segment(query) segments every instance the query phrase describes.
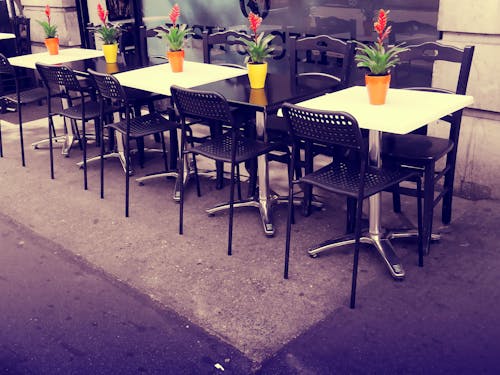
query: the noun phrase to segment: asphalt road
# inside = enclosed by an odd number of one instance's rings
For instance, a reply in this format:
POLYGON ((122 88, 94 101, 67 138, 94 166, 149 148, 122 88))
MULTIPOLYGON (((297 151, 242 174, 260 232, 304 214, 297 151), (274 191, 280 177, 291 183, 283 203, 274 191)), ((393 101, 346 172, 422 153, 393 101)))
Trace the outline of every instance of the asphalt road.
POLYGON ((161 307, 124 284, 108 277, 103 272, 93 269, 82 260, 40 236, 0 215, 0 293, 1 297, 0 308, 0 374, 213 374, 250 373, 252 363, 233 347, 210 335, 172 311, 161 307))

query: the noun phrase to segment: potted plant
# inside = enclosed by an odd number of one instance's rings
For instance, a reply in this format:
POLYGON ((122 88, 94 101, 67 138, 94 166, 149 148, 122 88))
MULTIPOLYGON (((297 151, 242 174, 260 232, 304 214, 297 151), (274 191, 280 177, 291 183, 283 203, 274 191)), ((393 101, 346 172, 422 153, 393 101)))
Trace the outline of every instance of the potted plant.
POLYGON ((193 34, 192 29, 188 28, 186 24, 178 25, 177 21, 180 15, 180 8, 178 4, 175 4, 170 11, 169 16, 172 26, 168 28, 159 27, 155 29, 163 32, 163 36, 167 41, 168 47, 167 56, 173 72, 183 72, 184 50, 183 48, 186 37, 193 34))
POLYGON ((266 59, 271 56, 275 48, 270 46, 270 42, 274 39, 274 35, 271 34, 265 35, 264 31, 259 34, 257 33, 258 29, 262 22, 262 18, 250 11, 248 18, 253 35, 253 40, 239 39, 245 43, 247 55, 245 59, 247 66, 250 85, 252 89, 259 89, 264 88, 267 71, 267 64, 266 59))
POLYGON ((95 30, 101 40, 104 42, 102 47, 105 59, 107 64, 113 64, 117 62, 118 44, 118 40, 121 33, 121 29, 111 23, 107 22, 108 14, 109 14, 108 10, 104 10, 101 4, 98 2, 97 9, 98 15, 102 25, 95 30))
POLYGON ((47 20, 45 21, 36 20, 42 27, 45 33, 46 38, 45 39, 45 44, 47 48, 50 55, 57 55, 59 48, 59 39, 57 36, 57 26, 52 24, 51 23, 51 12, 48 3, 45 8, 45 13, 47 20))
POLYGON ((390 73, 392 68, 399 64, 399 58, 398 54, 409 49, 402 44, 391 46, 385 46, 384 42, 388 37, 391 31, 391 26, 387 25, 389 11, 383 9, 379 9, 378 16, 374 24, 374 29, 378 35, 376 43, 372 45, 368 45, 355 41, 358 45, 355 59, 357 62, 357 67, 364 68, 369 71, 365 76, 365 81, 368 91, 370 103, 378 105, 385 103, 386 96, 390 83, 390 73))

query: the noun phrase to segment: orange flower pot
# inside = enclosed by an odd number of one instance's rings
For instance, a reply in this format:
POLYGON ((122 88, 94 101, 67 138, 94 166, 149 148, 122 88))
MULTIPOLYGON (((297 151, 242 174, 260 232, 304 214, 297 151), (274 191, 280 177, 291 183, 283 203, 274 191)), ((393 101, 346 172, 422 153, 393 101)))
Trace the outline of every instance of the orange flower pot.
POLYGON ((46 47, 50 55, 58 55, 59 47, 59 39, 57 38, 46 38, 44 42, 45 42, 46 47))
POLYGON ((391 75, 389 74, 384 76, 377 76, 365 75, 365 82, 368 92, 369 99, 369 103, 373 105, 381 105, 385 104, 387 94, 390 84, 391 75))
POLYGON ((172 72, 176 73, 181 72, 183 71, 184 51, 185 50, 182 50, 178 51, 167 51, 167 57, 172 70, 172 72))

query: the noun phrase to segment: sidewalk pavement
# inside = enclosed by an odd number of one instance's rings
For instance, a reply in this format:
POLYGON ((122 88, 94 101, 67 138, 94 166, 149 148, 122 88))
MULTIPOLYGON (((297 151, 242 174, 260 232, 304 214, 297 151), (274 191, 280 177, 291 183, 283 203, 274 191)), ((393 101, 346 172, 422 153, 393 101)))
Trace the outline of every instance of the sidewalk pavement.
MULTIPOLYGON (((234 256, 226 256, 227 215, 208 217, 202 210, 226 199, 228 190, 216 191, 213 181, 203 181, 203 197, 198 199, 192 188, 187 190, 185 235, 177 235, 177 205, 170 199, 174 182, 163 180, 131 188, 131 218, 123 218, 124 178, 117 161, 106 162, 106 199, 99 200, 98 165, 89 166, 90 191, 82 191, 82 173, 75 165, 82 153, 75 147, 69 159, 56 154, 56 180, 49 180, 48 151, 27 149, 27 168, 21 168, 16 127, 9 124, 11 113, 1 118, 6 155, 0 162, 0 221, 14 225, 3 237, 1 287, 12 302, 4 305, 7 327, 2 332, 1 363, 13 373, 214 373, 217 362, 229 373, 260 372, 264 374, 385 373, 497 373, 500 368, 499 343, 498 238, 500 202, 455 199, 453 225, 440 229, 438 214, 435 228, 443 232, 442 241, 433 244, 422 269, 418 267, 414 241, 395 241, 396 250, 408 274, 403 282, 394 281, 375 252, 366 246, 361 254, 357 306, 355 311, 348 309, 352 255, 350 247, 326 253, 317 259, 310 259, 302 249, 343 231, 345 212, 342 199, 330 198, 326 209, 305 218, 298 215, 294 230, 290 280, 281 279, 286 207, 275 207, 276 237, 264 237, 256 210, 236 210, 234 256), (188 325, 195 334, 183 336, 181 327, 188 325), (117 349, 115 336, 127 337, 117 349), (8 233, 15 233, 15 241, 8 242, 8 233)), ((384 223, 407 226, 414 218, 414 200, 404 199, 405 215, 393 215, 389 198, 384 200, 384 223)), ((47 124, 32 112, 33 121, 26 124, 26 144, 44 136, 47 124)), ((161 165, 159 158, 151 157, 143 171, 136 165, 136 175, 148 173, 161 165)), ((283 173, 274 173, 272 186, 283 187, 283 173)))

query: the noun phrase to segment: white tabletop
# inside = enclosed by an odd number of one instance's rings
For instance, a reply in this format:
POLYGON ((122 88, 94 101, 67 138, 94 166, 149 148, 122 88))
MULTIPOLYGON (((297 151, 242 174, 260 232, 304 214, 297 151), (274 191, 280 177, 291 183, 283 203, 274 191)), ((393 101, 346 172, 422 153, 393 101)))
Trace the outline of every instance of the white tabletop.
POLYGON ((35 63, 40 62, 48 64, 58 64, 67 62, 76 61, 92 58, 103 56, 103 52, 100 50, 76 48, 70 48, 68 49, 60 49, 58 55, 51 55, 47 52, 36 53, 27 55, 23 55, 10 58, 9 59, 10 64, 21 67, 34 69, 36 68, 35 63))
POLYGON ((325 95, 296 104, 312 109, 348 112, 356 118, 360 128, 375 130, 399 134, 406 134, 442 117, 472 104, 473 96, 429 92, 399 89, 389 89, 385 105, 370 105, 366 87, 356 86, 347 89, 325 95))
POLYGON ((173 73, 169 64, 162 64, 121 73, 114 75, 122 85, 126 86, 169 96, 170 94, 170 87, 175 84, 185 88, 189 88, 221 80, 235 77, 247 74, 246 70, 242 69, 203 63, 184 61, 183 72, 177 73, 173 73))
POLYGON ((14 39, 15 37, 15 35, 11 33, 0 33, 0 40, 9 39, 14 39))

